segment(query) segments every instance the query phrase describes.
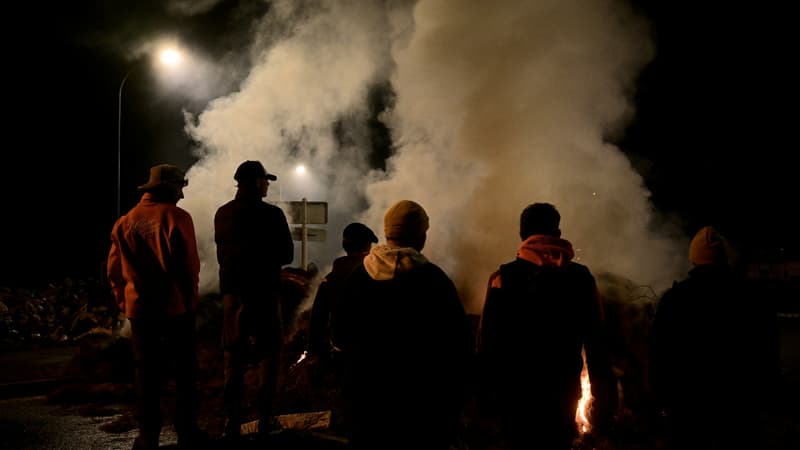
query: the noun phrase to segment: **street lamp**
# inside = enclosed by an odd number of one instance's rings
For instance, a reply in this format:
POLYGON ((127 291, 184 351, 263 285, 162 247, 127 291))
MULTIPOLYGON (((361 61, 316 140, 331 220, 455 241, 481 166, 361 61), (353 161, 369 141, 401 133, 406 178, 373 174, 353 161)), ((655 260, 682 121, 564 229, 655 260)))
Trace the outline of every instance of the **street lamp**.
MULTIPOLYGON (((306 175, 307 171, 306 167, 302 164, 298 164, 293 171, 296 177, 302 177, 306 175)), ((282 189, 283 179, 278 182, 279 196, 279 202, 283 202, 282 189)), ((295 184, 297 183, 292 183, 295 184)))
MULTIPOLYGON (((122 94, 125 83, 137 66, 134 64, 127 72, 120 82, 118 93, 118 118, 117 141, 117 176, 116 199, 116 217, 121 217, 121 134, 122 112, 122 94)), ((159 51, 159 59, 161 63, 167 66, 175 66, 179 64, 181 60, 181 54, 175 48, 168 48, 159 51)))

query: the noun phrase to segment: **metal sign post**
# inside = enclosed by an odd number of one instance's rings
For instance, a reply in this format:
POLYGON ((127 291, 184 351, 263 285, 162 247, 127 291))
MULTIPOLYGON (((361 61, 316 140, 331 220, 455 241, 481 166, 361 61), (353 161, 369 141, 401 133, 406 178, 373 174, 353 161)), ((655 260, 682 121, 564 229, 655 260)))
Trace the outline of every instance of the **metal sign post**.
POLYGON ((301 261, 301 267, 305 270, 307 270, 307 230, 308 210, 308 206, 307 199, 304 197, 302 200, 302 228, 301 261))
POLYGON ((278 203, 280 207, 288 212, 288 221, 293 225, 301 225, 298 227, 291 227, 292 235, 294 240, 301 241, 301 268, 307 270, 307 251, 308 241, 325 241, 326 237, 325 229, 309 227, 306 225, 313 224, 327 224, 327 202, 322 202, 314 201, 310 202, 305 197, 301 201, 281 202, 278 203))

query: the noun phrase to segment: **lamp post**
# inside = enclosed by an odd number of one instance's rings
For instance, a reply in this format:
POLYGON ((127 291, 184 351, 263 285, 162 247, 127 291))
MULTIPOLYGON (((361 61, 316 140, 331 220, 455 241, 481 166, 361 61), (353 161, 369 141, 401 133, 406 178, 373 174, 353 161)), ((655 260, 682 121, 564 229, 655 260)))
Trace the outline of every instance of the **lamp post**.
MULTIPOLYGON (((121 135, 122 113, 122 101, 123 87, 130 76, 137 66, 134 64, 127 72, 120 82, 118 93, 118 112, 117 147, 117 174, 116 178, 117 182, 116 191, 116 217, 121 217, 121 135)), ((180 63, 181 57, 180 53, 176 50, 172 48, 160 50, 159 57, 161 63, 168 66, 174 66, 180 63)))
POLYGON ((120 82, 118 93, 118 119, 117 142, 117 173, 116 179, 117 183, 116 190, 116 216, 117 218, 121 216, 121 133, 122 111, 122 95, 124 84, 132 72, 135 67, 134 65, 125 75, 120 82))

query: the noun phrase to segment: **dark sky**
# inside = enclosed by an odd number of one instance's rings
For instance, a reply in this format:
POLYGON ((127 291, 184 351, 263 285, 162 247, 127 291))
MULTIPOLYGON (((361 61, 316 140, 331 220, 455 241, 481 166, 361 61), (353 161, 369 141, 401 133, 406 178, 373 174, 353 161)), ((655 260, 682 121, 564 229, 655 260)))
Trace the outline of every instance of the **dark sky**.
MULTIPOLYGON (((119 83, 134 63, 117 52, 151 30, 170 30, 214 60, 244 48, 252 20, 268 6, 262 1, 223 1, 206 14, 180 18, 163 14, 161 1, 63 1, 44 14, 36 6, 13 6, 3 16, 21 26, 4 28, 7 52, 3 71, 7 145, 2 154, 3 213, 0 282, 12 285, 67 276, 99 276, 116 210, 117 104, 119 83)), ((797 254, 797 170, 791 159, 795 148, 786 138, 794 117, 789 74, 783 67, 789 40, 785 11, 758 6, 698 6, 693 2, 638 1, 638 5, 654 24, 656 56, 641 75, 637 90, 637 115, 623 135, 613 137, 645 179, 656 207, 666 214, 679 216, 690 231, 708 223, 716 226, 752 253, 774 253, 779 249, 797 254)), ((123 91, 122 210, 126 210, 139 198, 133 187, 143 181, 148 166, 167 159, 186 166, 192 164, 191 143, 183 134, 181 108, 196 112, 203 109, 205 99, 152 91, 145 72, 133 72, 123 91)))
POLYGON ((773 253, 782 248, 798 254, 797 181, 798 172, 788 138, 792 105, 786 59, 790 38, 783 8, 760 4, 720 4, 716 2, 650 2, 643 2, 655 24, 657 56, 641 75, 638 96, 638 112, 623 144, 646 180, 657 207, 683 216, 690 231, 707 224, 713 224, 754 251, 773 253))
POLYGON ((141 59, 133 58, 121 51, 152 35, 171 33, 189 42, 199 43, 197 49, 213 59, 222 58, 230 49, 244 47, 238 40, 246 36, 249 22, 265 2, 224 1, 208 12, 190 17, 170 17, 164 14, 162 1, 65 1, 48 6, 44 17, 37 4, 16 5, 5 16, 26 26, 21 32, 5 28, 6 42, 13 42, 6 57, 9 62, 4 75, 8 142, 13 142, 3 153, 3 249, 0 264, 0 280, 7 285, 23 284, 67 276, 99 276, 107 249, 109 232, 116 216, 118 101, 119 86, 126 73, 133 69, 122 90, 121 200, 123 213, 139 199, 134 186, 144 183, 150 165, 168 161, 188 168, 193 162, 192 145, 183 132, 182 108, 197 113, 208 99, 191 98, 156 88, 141 59))

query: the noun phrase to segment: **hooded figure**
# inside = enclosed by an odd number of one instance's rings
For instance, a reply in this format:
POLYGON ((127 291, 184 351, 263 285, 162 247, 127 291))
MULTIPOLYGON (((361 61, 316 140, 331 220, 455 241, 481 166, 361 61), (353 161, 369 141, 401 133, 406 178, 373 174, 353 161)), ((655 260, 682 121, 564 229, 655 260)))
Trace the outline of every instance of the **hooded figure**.
POLYGON ((779 375, 779 342, 775 309, 745 279, 734 271, 729 263, 730 249, 725 238, 713 227, 705 226, 697 232, 689 245, 689 258, 693 265, 686 279, 676 283, 663 294, 659 302, 651 330, 649 361, 649 380, 657 402, 664 412, 671 431, 670 440, 675 449, 757 449, 762 431, 759 415, 763 411, 770 387, 775 385, 779 375))
POLYGON ((334 344, 343 351, 346 376, 344 390, 351 446, 357 449, 448 449, 455 437, 464 403, 468 365, 472 356, 473 339, 466 314, 454 285, 445 272, 422 254, 429 222, 427 212, 417 202, 402 200, 388 209, 384 216, 385 245, 375 245, 346 281, 333 322, 334 344))
POLYGON ((481 415, 488 418, 498 413, 502 436, 513 449, 541 448, 551 450, 570 449, 576 434, 575 414, 581 394, 582 348, 585 352, 593 399, 591 415, 593 425, 601 428, 610 424, 618 404, 616 381, 612 368, 602 306, 594 277, 586 267, 573 261, 574 253, 571 243, 561 237, 559 212, 550 203, 535 203, 525 208, 520 217, 520 235, 522 242, 518 248, 516 259, 503 265, 491 275, 480 321, 478 347, 481 415))

